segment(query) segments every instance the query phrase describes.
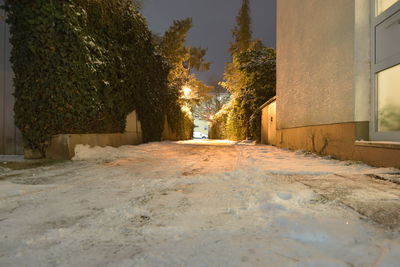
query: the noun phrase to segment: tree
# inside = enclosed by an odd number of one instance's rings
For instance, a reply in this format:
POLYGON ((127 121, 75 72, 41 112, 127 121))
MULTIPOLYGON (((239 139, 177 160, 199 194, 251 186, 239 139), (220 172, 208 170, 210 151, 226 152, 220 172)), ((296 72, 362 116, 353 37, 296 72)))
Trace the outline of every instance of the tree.
POLYGON ((226 65, 224 76, 224 81, 219 83, 232 94, 230 101, 217 113, 214 121, 216 125, 214 134, 216 136, 238 140, 247 138, 260 139, 260 133, 261 115, 259 108, 262 104, 275 95, 275 61, 276 57, 274 49, 265 47, 260 40, 253 41, 251 28, 250 5, 249 0, 242 0, 242 5, 237 18, 237 25, 233 31, 233 41, 230 48, 232 58, 231 62, 226 65), (222 134, 218 133, 219 130, 222 134))
POLYGON ((192 27, 192 20, 189 18, 182 20, 175 20, 171 26, 163 36, 153 36, 153 41, 155 44, 159 54, 163 57, 170 67, 168 78, 169 95, 170 99, 169 103, 178 103, 178 105, 173 105, 169 107, 167 116, 169 124, 175 132, 182 136, 188 136, 188 127, 192 129, 189 122, 192 117, 191 112, 194 106, 202 100, 208 98, 208 93, 212 88, 201 81, 197 79, 196 75, 192 73, 192 70, 205 71, 209 69, 211 64, 205 60, 207 49, 199 47, 192 47, 186 45, 187 34, 192 27), (191 88, 184 94, 183 89, 184 87, 191 88))
POLYGON ((218 81, 215 77, 211 77, 207 83, 213 88, 208 94, 206 98, 205 98, 195 107, 193 112, 195 117, 204 120, 209 120, 214 117, 217 112, 219 112, 223 105, 229 101, 230 96, 223 87, 220 86, 218 81))
POLYGON ((222 82, 220 82, 220 85, 233 95, 240 90, 243 86, 245 77, 244 78, 242 74, 239 70, 238 62, 236 57, 232 57, 232 62, 226 64, 222 82))
POLYGON ((193 74, 191 72, 192 70, 203 71, 207 71, 210 67, 210 63, 204 59, 207 52, 207 49, 199 47, 194 47, 186 46, 186 38, 189 31, 192 27, 192 20, 189 18, 182 20, 175 20, 171 26, 162 37, 155 38, 159 52, 171 66, 171 70, 169 76, 169 80, 170 86, 181 92, 182 86, 187 86, 191 88, 191 99, 196 102, 200 99, 204 97, 211 87, 207 86, 202 82, 193 74))
POLYGON ((261 120, 259 108, 261 105, 271 98, 275 96, 276 92, 276 55, 275 50, 264 46, 261 41, 254 41, 250 49, 238 55, 239 69, 245 78, 245 86, 239 91, 238 96, 239 104, 242 109, 244 125, 246 130, 246 136, 258 139, 260 138, 260 128, 261 120))
POLYGON ((171 26, 159 40, 158 47, 160 53, 167 61, 170 64, 175 68, 179 67, 182 69, 184 68, 183 63, 189 59, 190 49, 185 46, 187 34, 192 27, 192 19, 188 18, 183 20, 175 20, 171 26))
POLYGON ((224 75, 224 81, 220 84, 227 89, 230 93, 234 94, 243 86, 244 82, 244 78, 242 74, 239 70, 237 59, 237 55, 247 50, 250 46, 252 37, 251 24, 250 5, 249 0, 242 0, 242 5, 238 15, 236 19, 237 24, 232 32, 233 36, 233 40, 231 44, 230 50, 231 56, 231 62, 226 65, 224 75))
MULTIPOLYGON (((250 47, 252 35, 251 26, 250 5, 249 0, 242 0, 242 4, 236 19, 237 24, 232 32, 233 36, 233 40, 230 47, 231 58, 231 62, 226 65, 224 75, 224 81, 219 84, 232 94, 230 101, 216 117, 224 121, 219 123, 219 125, 224 125, 224 132, 226 133, 225 137, 233 139, 242 139, 246 138, 244 131, 241 130, 245 128, 245 124, 243 121, 242 109, 238 106, 244 101, 238 101, 244 97, 241 90, 246 86, 246 78, 244 74, 240 69, 240 63, 238 60, 238 55, 246 50, 250 47)), ((217 128, 223 128, 222 126, 217 128)))
POLYGON ((238 15, 236 19, 237 23, 233 31, 233 35, 234 39, 233 43, 231 43, 230 51, 232 55, 238 54, 238 53, 246 51, 250 46, 252 37, 251 24, 250 5, 249 0, 242 0, 242 5, 238 15))
POLYGON ((141 10, 143 7, 143 0, 133 0, 133 5, 136 9, 141 10))
POLYGON ((190 55, 189 59, 186 63, 188 69, 194 69, 200 71, 208 71, 210 68, 211 64, 210 62, 206 62, 204 58, 207 52, 207 49, 196 47, 190 47, 190 55))

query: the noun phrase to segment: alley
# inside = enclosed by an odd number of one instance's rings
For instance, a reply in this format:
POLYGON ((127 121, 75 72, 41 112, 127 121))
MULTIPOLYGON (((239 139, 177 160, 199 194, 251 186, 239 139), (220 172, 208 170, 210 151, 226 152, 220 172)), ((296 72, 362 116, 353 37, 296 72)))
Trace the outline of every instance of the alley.
POLYGON ((294 152, 269 146, 223 141, 184 141, 155 143, 117 148, 93 148, 78 146, 75 160, 27 170, 12 170, 0 167, 0 266, 396 266, 400 261, 400 190, 398 169, 374 168, 359 163, 339 161, 299 151, 294 152))

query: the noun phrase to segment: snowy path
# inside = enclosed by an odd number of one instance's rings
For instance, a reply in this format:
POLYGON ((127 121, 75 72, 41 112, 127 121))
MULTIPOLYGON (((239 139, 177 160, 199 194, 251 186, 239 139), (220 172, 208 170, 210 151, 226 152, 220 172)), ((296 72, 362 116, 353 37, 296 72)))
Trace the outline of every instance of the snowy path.
POLYGON ((393 169, 372 168, 365 165, 326 159, 307 154, 282 150, 267 146, 238 145, 220 141, 166 142, 119 148, 92 148, 80 147, 75 161, 23 171, 0 171, 0 266, 399 266, 400 260, 399 208, 400 185, 370 178, 371 174, 380 175, 397 172, 393 169))

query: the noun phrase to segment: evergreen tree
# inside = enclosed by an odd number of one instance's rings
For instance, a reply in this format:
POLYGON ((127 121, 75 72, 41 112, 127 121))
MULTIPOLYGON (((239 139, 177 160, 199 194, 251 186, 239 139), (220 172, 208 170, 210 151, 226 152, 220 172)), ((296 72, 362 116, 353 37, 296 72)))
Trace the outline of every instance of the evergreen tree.
POLYGON ((143 0, 133 0, 133 5, 136 9, 141 10, 143 7, 143 0))
POLYGON ((216 125, 214 134, 219 137, 237 140, 248 138, 260 139, 260 118, 259 106, 275 95, 275 50, 264 46, 260 40, 253 41, 251 28, 250 5, 249 0, 242 0, 242 5, 236 20, 237 24, 233 31, 233 40, 231 44, 230 50, 232 57, 232 61, 226 65, 224 76, 224 81, 219 83, 232 94, 230 101, 216 115, 214 121, 216 125))
POLYGON ((261 114, 259 111, 259 107, 269 99, 275 96, 276 78, 276 57, 275 50, 264 46, 261 41, 258 40, 253 42, 248 50, 238 55, 239 69, 245 78, 245 86, 241 89, 237 95, 238 102, 241 107, 241 111, 245 129, 246 129, 246 137, 251 137, 260 141, 261 135, 260 127, 261 123, 261 114))
POLYGON ((192 20, 189 18, 182 20, 175 20, 171 26, 162 37, 157 37, 153 38, 157 43, 158 51, 165 59, 171 67, 169 75, 169 81, 170 87, 179 92, 183 86, 187 86, 191 88, 192 92, 189 98, 195 102, 198 102, 205 97, 211 88, 199 80, 195 75, 191 73, 192 70, 203 71, 207 71, 212 63, 206 62, 205 57, 207 50, 203 48, 186 46, 186 41, 187 35, 192 26, 192 20))
POLYGON ((160 54, 167 60, 167 62, 175 68, 183 68, 183 62, 189 59, 190 49, 185 46, 187 34, 192 27, 192 19, 188 18, 183 20, 175 20, 171 26, 160 39, 158 46, 160 54))
POLYGON ((251 24, 250 5, 249 0, 242 0, 242 5, 238 15, 236 18, 237 24, 234 29, 233 32, 234 41, 231 44, 230 53, 231 51, 232 56, 241 52, 245 51, 250 47, 252 36, 251 24))
POLYGON ((232 59, 231 62, 226 65, 224 75, 224 81, 220 84, 225 88, 232 94, 234 94, 240 90, 244 85, 244 78, 242 74, 239 70, 239 65, 237 61, 237 57, 240 53, 245 51, 249 48, 252 41, 251 20, 250 9, 250 5, 249 0, 242 0, 242 5, 238 15, 236 18, 237 24, 233 31, 233 40, 231 44, 230 50, 232 59))
POLYGON ((202 81, 198 80, 195 74, 191 73, 192 70, 205 71, 209 69, 211 63, 205 61, 206 49, 199 47, 191 47, 186 45, 187 34, 192 27, 192 20, 189 18, 182 20, 175 20, 171 26, 163 36, 153 36, 153 40, 159 53, 170 66, 168 77, 168 94, 170 99, 169 103, 178 103, 178 105, 169 106, 167 116, 169 125, 175 133, 185 139, 192 137, 193 126, 192 111, 194 106, 202 100, 208 98, 208 92, 213 88, 205 85, 202 81), (183 87, 191 88, 191 92, 184 92, 183 87))

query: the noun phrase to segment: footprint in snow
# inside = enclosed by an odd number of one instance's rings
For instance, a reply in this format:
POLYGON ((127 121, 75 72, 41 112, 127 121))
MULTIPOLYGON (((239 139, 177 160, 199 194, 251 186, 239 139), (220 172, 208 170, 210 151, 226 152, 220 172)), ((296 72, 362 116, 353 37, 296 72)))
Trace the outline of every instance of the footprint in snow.
POLYGON ((292 194, 291 193, 283 192, 278 192, 277 195, 280 199, 284 200, 288 200, 292 198, 292 194))

